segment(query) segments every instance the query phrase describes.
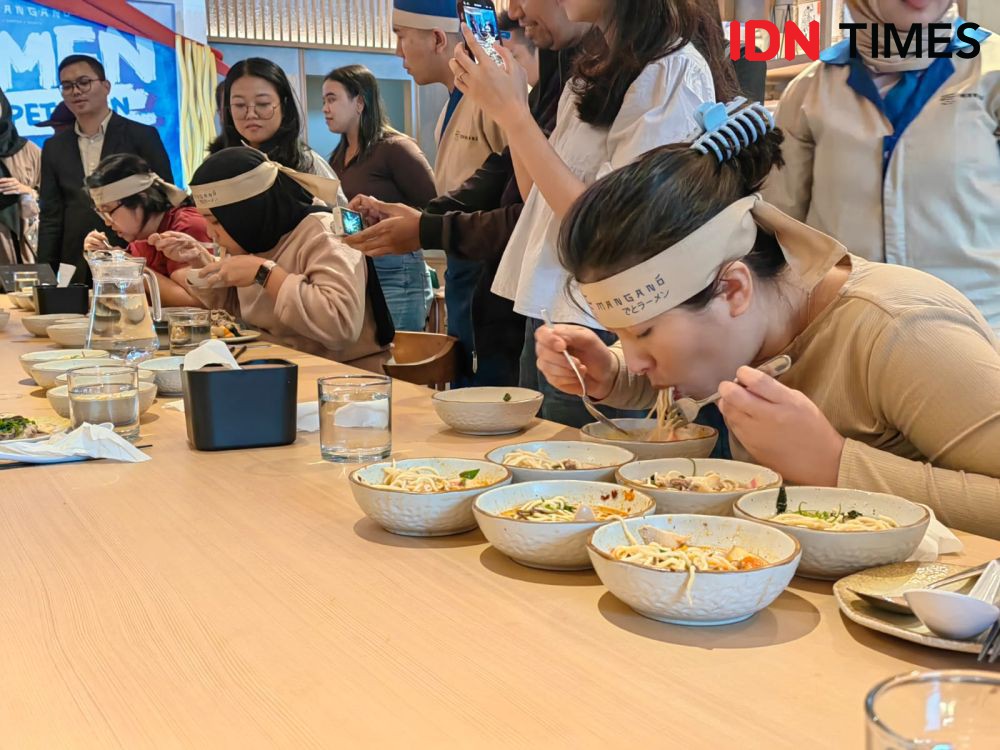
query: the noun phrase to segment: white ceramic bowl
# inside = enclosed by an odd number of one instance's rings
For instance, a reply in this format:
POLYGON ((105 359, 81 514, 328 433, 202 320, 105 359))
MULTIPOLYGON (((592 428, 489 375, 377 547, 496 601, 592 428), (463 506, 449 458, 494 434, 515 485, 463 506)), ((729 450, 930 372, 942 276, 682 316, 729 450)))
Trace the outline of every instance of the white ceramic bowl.
POLYGON ((462 533, 474 529, 477 525, 472 513, 473 500, 480 494, 492 488, 510 484, 512 475, 505 468, 486 461, 465 459, 429 458, 418 458, 392 462, 380 462, 355 470, 349 477, 354 498, 365 514, 389 532, 407 536, 441 536, 462 533), (478 478, 488 478, 491 482, 488 486, 443 493, 416 493, 372 487, 370 483, 382 481, 384 468, 393 465, 400 468, 430 466, 447 476, 477 469, 481 472, 478 478))
POLYGON ((691 544, 713 546, 727 550, 736 544, 768 561, 770 565, 755 570, 726 572, 696 572, 688 591, 689 573, 653 569, 613 559, 611 553, 614 548, 628 543, 620 523, 608 524, 596 530, 587 547, 595 570, 606 587, 617 597, 641 615, 667 623, 698 626, 723 625, 739 622, 766 608, 784 591, 799 566, 801 550, 797 540, 781 530, 740 518, 690 515, 657 515, 625 522, 630 532, 638 539, 638 529, 645 524, 689 536, 691 544))
POLYGON ((536 416, 542 404, 543 396, 536 391, 524 388, 480 387, 458 389, 434 393, 433 404, 439 418, 458 432, 473 435, 497 435, 510 434, 526 428, 536 416), (508 394, 510 399, 504 400, 508 394))
POLYGON ((51 340, 60 346, 70 348, 81 348, 85 346, 89 329, 89 321, 85 318, 78 322, 58 322, 48 327, 46 333, 51 340))
MULTIPOLYGON (((156 372, 138 369, 137 374, 140 382, 151 383, 155 382, 156 372)), ((68 374, 63 373, 58 375, 55 380, 57 386, 68 384, 68 374)))
POLYGON ((484 493, 477 498, 473 508, 476 519, 485 536, 494 547, 517 562, 526 566, 551 570, 585 570, 591 567, 587 550, 587 543, 591 532, 608 521, 556 522, 538 522, 502 517, 501 513, 522 505, 532 500, 564 496, 572 500, 628 510, 630 516, 648 515, 655 511, 655 502, 647 495, 609 483, 563 480, 517 484, 484 493))
POLYGON ((633 454, 625 449, 609 445, 603 445, 581 441, 541 441, 503 446, 492 451, 486 456, 487 460, 503 465, 505 457, 513 451, 520 450, 535 452, 543 450, 551 460, 575 459, 582 464, 587 464, 597 467, 588 469, 558 470, 533 469, 507 466, 513 475, 515 483, 566 480, 613 482, 616 469, 634 460, 633 454))
POLYGON ((7 310, 0 310, 0 331, 4 330, 9 322, 10 318, 10 312, 7 310))
POLYGON ((182 395, 183 389, 181 374, 181 367, 185 358, 180 356, 171 356, 147 360, 139 365, 140 370, 147 370, 155 373, 155 381, 161 395, 168 396, 182 395))
POLYGON ((120 360, 105 358, 78 358, 43 362, 36 364, 32 369, 32 376, 37 384, 45 390, 56 386, 56 377, 71 370, 85 367, 104 366, 119 366, 123 364, 120 360))
POLYGON ((32 368, 39 363, 52 361, 88 358, 101 358, 109 356, 106 350, 92 349, 86 349, 45 350, 35 351, 21 355, 19 359, 23 370, 28 376, 33 378, 32 368))
MULTIPOLYGON (((59 385, 48 390, 46 394, 50 404, 57 414, 66 419, 70 419, 70 408, 67 385, 59 385)), ((143 414, 151 407, 155 400, 157 391, 156 383, 140 382, 139 387, 139 414, 143 414)))
POLYGON ((807 510, 833 511, 840 508, 845 511, 856 510, 866 515, 879 514, 893 518, 901 527, 882 531, 860 532, 829 532, 792 527, 767 520, 776 515, 777 488, 747 494, 735 502, 734 511, 736 516, 756 520, 781 529, 794 536, 802 545, 802 563, 799 570, 801 576, 826 580, 835 580, 865 569, 905 561, 919 545, 929 524, 930 516, 926 507, 895 496, 840 488, 787 487, 788 509, 793 511, 801 505, 807 510))
POLYGON ((61 322, 67 322, 73 320, 86 320, 85 316, 79 314, 69 313, 53 313, 42 315, 31 315, 23 316, 21 321, 27 331, 37 337, 46 337, 48 328, 61 322))
MULTIPOLYGON (((627 449, 635 455, 638 460, 647 460, 661 458, 707 458, 712 452, 718 438, 718 432, 713 428, 700 425, 692 425, 682 428, 680 435, 682 439, 671 442, 650 442, 626 438, 605 425, 596 422, 584 426, 581 430, 582 438, 587 441, 613 445, 627 449)), ((615 424, 630 432, 648 432, 657 426, 656 419, 614 419, 615 424)))
POLYGON ((747 463, 718 459, 681 459, 661 459, 634 462, 621 467, 616 473, 616 480, 619 484, 637 488, 653 497, 657 504, 657 512, 661 514, 696 514, 720 516, 732 516, 734 501, 749 492, 764 488, 780 486, 782 479, 780 475, 767 468, 747 463), (729 492, 705 493, 645 487, 640 485, 654 474, 665 474, 671 471, 677 471, 687 476, 703 476, 708 472, 719 474, 722 478, 743 482, 760 481, 754 488, 729 492))
POLYGON ((34 311, 35 307, 33 293, 25 292, 13 292, 8 294, 8 296, 18 309, 30 311, 34 311))

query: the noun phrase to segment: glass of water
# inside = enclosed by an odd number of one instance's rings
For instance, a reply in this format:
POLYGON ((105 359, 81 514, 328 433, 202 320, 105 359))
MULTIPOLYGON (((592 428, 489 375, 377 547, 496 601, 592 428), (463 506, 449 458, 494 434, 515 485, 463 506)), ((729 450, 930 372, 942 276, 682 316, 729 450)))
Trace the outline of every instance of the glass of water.
POLYGON ((68 392, 72 427, 76 428, 85 423, 96 424, 111 423, 115 432, 123 438, 134 441, 139 435, 139 384, 137 367, 128 365, 112 365, 80 368, 68 371, 68 392))
POLYGON ((914 672, 894 677, 879 683, 866 697, 867 730, 867 750, 977 750, 981 748, 1000 748, 1000 674, 968 670, 951 670, 935 672, 914 672))
POLYGON ((351 463, 364 463, 388 458, 391 453, 391 401, 392 381, 388 376, 368 375, 343 375, 318 379, 321 454, 325 460, 336 462, 351 463))
POLYGON ((14 272, 13 277, 14 291, 19 292, 32 292, 34 287, 38 285, 39 279, 37 272, 29 271, 23 271, 21 272, 14 272))
POLYGON ((211 337, 210 310, 184 310, 168 313, 168 325, 171 355, 178 356, 183 356, 196 348, 211 337))

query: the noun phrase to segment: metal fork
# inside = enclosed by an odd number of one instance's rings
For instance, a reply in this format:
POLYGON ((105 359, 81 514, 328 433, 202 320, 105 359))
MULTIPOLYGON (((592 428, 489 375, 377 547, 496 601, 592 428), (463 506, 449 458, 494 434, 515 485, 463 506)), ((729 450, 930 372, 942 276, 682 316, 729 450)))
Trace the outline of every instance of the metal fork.
MULTIPOLYGON (((632 433, 619 426, 597 409, 587 394, 585 381, 572 356, 564 349, 563 354, 577 378, 580 384, 582 392, 581 398, 586 410, 592 416, 605 426, 626 437, 633 437, 632 433)), ((543 319, 550 330, 554 331, 555 329, 547 309, 542 309, 541 312, 543 319)))
POLYGON ((989 630, 981 650, 977 658, 977 662, 994 664, 1000 657, 1000 619, 998 619, 989 630))

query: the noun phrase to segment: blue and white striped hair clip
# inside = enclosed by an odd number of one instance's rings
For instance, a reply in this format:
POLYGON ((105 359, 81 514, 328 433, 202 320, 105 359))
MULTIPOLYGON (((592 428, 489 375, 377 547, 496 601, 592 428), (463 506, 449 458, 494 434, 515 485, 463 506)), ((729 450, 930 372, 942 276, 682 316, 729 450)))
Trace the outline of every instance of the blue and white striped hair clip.
POLYGON ((775 127, 774 118, 770 111, 760 103, 748 104, 746 97, 738 97, 727 104, 706 102, 700 106, 695 115, 701 135, 693 141, 691 148, 707 155, 712 153, 722 162, 734 157, 742 150, 763 137, 775 127))

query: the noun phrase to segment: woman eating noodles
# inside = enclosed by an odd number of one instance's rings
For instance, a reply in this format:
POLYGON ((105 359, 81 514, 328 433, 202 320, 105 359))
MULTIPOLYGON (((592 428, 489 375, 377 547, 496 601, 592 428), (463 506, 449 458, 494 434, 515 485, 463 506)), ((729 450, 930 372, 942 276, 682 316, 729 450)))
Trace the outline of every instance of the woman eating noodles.
POLYGON ((173 259, 189 262, 195 270, 188 275, 189 290, 211 308, 223 308, 262 330, 280 344, 366 369, 379 372, 394 330, 370 262, 335 236, 335 221, 328 208, 314 204, 314 196, 324 201, 336 200, 337 182, 295 172, 268 160, 262 153, 250 148, 231 148, 210 156, 193 175, 190 186, 198 209, 206 219, 209 233, 227 256, 218 261, 183 234, 162 237, 157 246, 173 259))
MULTIPOLYGON (((209 242, 205 221, 193 206, 186 191, 166 182, 153 172, 145 160, 133 154, 116 154, 103 159, 95 171, 84 180, 97 212, 112 231, 127 242, 129 254, 146 259, 146 266, 156 274, 162 303, 166 306, 200 306, 199 302, 187 292, 185 280, 188 266, 168 258, 154 246, 159 232, 181 232, 198 242, 209 242)), ((91 231, 84 240, 84 251, 91 252, 107 248, 110 240, 104 232, 91 231)))
POLYGON ((538 365, 549 381, 566 392, 579 393, 579 386, 562 353, 567 350, 582 365, 590 396, 621 408, 649 408, 658 390, 673 386, 683 395, 700 399, 720 391, 720 408, 732 436, 733 453, 778 471, 791 483, 887 492, 929 505, 947 525, 1000 539, 1000 356, 997 339, 978 310, 950 285, 918 270, 863 260, 828 236, 785 215, 755 194, 773 166, 780 165, 781 131, 772 131, 749 146, 748 117, 742 131, 724 128, 694 143, 665 146, 597 182, 576 202, 563 227, 559 254, 596 318, 620 338, 620 348, 608 348, 592 331, 572 325, 540 330, 536 338, 538 365), (779 381, 752 368, 782 353, 794 362, 779 381))

